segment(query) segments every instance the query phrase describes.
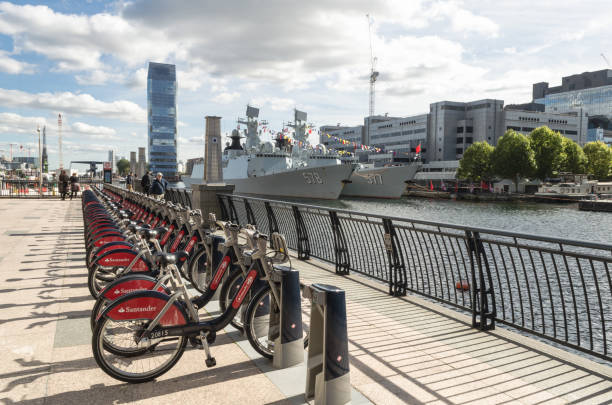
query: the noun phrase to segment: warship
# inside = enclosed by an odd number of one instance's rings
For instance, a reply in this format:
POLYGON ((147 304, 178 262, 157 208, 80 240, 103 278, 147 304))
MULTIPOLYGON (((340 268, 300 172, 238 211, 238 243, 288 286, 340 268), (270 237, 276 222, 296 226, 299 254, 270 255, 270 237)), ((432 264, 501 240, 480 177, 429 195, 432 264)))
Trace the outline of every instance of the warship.
MULTIPOLYGON (((356 165, 352 164, 344 164, 335 156, 326 157, 327 164, 319 166, 309 165, 301 158, 305 150, 295 144, 291 145, 282 134, 275 139, 275 143, 261 141, 258 131, 259 121, 258 122, 259 109, 247 105, 247 118, 238 120, 239 124, 246 124, 246 142, 243 146, 240 141, 243 137, 237 129, 232 131, 231 141, 224 150, 222 160, 224 181, 235 186, 234 193, 296 198, 337 199, 340 195, 344 186, 348 181, 356 165)), ((191 175, 182 179, 186 185, 201 183, 204 173, 204 163, 196 163, 193 168, 191 175)), ((294 125, 304 127, 305 113, 300 112, 294 125)))

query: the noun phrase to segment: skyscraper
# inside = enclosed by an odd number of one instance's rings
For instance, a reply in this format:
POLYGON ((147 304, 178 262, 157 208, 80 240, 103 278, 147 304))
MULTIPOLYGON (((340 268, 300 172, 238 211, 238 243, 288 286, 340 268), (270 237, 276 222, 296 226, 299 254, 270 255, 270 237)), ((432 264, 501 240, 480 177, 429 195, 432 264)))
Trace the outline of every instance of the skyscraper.
POLYGON ((167 178, 177 178, 177 135, 176 96, 177 86, 175 65, 149 62, 147 88, 148 114, 148 149, 150 168, 153 173, 160 172, 167 178))
POLYGON ((43 173, 48 173, 48 155, 47 151, 46 132, 46 126, 43 126, 43 139, 42 160, 42 165, 43 173))

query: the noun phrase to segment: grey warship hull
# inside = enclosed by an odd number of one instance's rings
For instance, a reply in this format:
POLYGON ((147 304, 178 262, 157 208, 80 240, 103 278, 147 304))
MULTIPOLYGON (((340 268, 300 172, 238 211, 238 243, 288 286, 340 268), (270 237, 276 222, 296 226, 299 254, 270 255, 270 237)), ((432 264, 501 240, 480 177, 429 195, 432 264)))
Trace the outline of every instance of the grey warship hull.
POLYGON ((395 199, 400 198, 406 189, 407 182, 413 179, 420 165, 416 163, 412 163, 404 166, 398 166, 371 168, 367 168, 354 171, 350 179, 351 182, 345 186, 341 196, 395 199))
MULTIPOLYGON (((234 194, 249 194, 282 197, 289 197, 319 199, 338 199, 346 182, 350 177, 354 169, 354 165, 339 165, 322 167, 293 169, 273 174, 243 178, 224 178, 225 183, 235 185, 234 194)), ((183 180, 188 186, 192 184, 201 183, 201 180, 187 178, 183 180)))

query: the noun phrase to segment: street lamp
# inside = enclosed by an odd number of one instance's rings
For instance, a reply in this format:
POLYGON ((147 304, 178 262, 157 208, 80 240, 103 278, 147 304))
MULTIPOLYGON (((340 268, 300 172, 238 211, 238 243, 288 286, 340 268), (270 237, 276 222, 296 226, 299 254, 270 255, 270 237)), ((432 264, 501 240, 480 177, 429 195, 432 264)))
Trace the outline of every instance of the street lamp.
POLYGON ((41 127, 37 126, 38 139, 39 159, 39 193, 42 199, 42 172, 43 174, 42 167, 42 156, 41 145, 40 128, 41 127))

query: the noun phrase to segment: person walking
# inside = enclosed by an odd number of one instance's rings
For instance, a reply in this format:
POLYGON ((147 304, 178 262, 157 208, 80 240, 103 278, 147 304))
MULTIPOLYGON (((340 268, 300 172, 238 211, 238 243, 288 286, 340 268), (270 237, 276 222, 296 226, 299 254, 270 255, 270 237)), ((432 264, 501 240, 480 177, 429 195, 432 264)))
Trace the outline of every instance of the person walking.
POLYGON ((151 185, 151 176, 149 171, 147 171, 143 176, 141 180, 141 185, 144 193, 148 195, 149 195, 149 193, 151 185))
POLYGON ((127 175, 126 180, 126 184, 128 191, 134 191, 133 188, 134 177, 133 176, 133 172, 131 172, 127 175))
POLYGON ((150 194, 157 199, 162 199, 168 186, 168 182, 164 179, 162 173, 158 172, 155 179, 152 183, 150 187, 150 194))
POLYGON ((70 189, 71 191, 70 196, 70 200, 72 200, 72 198, 77 196, 77 195, 80 190, 79 180, 76 172, 72 174, 73 175, 69 178, 70 182, 70 189))
POLYGON ((68 192, 68 187, 69 179, 67 175, 65 170, 62 170, 58 180, 58 186, 62 201, 63 200, 65 200, 66 195, 68 192))

